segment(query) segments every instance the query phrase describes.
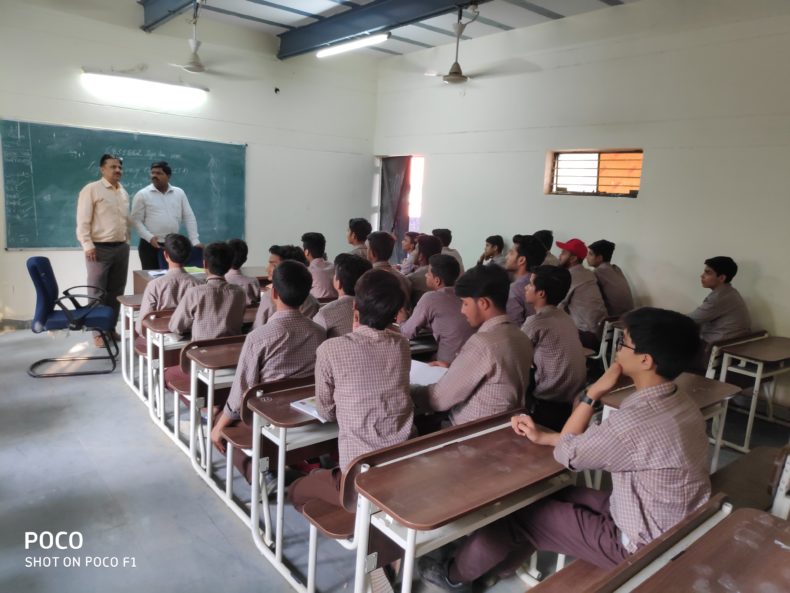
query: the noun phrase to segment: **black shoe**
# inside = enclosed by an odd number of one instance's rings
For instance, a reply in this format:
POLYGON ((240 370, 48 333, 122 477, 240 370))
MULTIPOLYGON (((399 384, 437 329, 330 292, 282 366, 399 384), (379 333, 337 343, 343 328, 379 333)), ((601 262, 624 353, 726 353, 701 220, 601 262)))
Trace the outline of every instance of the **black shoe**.
POLYGON ((448 576, 448 563, 443 563, 427 556, 419 558, 418 565, 418 571, 422 580, 427 582, 446 591, 457 593, 472 593, 471 584, 467 583, 451 583, 448 576))

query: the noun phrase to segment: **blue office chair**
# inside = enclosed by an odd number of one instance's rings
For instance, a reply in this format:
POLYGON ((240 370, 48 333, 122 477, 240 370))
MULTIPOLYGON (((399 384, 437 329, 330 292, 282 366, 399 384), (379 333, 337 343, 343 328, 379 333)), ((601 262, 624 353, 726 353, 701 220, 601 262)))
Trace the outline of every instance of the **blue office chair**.
POLYGON ((59 295, 58 285, 49 259, 45 257, 32 257, 27 260, 27 267, 36 291, 36 307, 31 329, 35 333, 65 329, 70 330, 90 330, 99 332, 108 355, 104 356, 47 358, 34 362, 28 370, 28 374, 34 378, 90 375, 111 373, 115 370, 118 347, 111 333, 114 327, 112 307, 100 304, 102 295, 92 296, 85 294, 71 294, 73 290, 79 288, 93 288, 86 286, 75 286, 63 291, 63 296, 59 295), (40 365, 55 362, 87 361, 88 360, 108 360, 111 364, 111 368, 105 370, 47 373, 40 373, 35 370, 40 365), (88 305, 81 305, 79 300, 87 301, 88 305))
MULTIPOLYGON (((189 267, 197 267, 202 268, 204 263, 203 258, 203 249, 200 247, 193 247, 187 260, 183 265, 189 267)), ((164 256, 164 250, 160 249, 157 254, 158 260, 159 268, 164 270, 168 268, 168 266, 164 256)))

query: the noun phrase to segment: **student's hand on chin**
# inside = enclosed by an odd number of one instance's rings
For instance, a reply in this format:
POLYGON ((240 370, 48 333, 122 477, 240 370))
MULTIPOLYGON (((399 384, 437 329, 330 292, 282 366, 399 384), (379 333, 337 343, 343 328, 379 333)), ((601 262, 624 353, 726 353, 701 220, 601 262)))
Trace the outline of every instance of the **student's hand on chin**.
POLYGON ((608 393, 616 386, 622 374, 622 366, 615 361, 604 374, 594 383, 587 389, 587 394, 591 399, 596 400, 608 393))

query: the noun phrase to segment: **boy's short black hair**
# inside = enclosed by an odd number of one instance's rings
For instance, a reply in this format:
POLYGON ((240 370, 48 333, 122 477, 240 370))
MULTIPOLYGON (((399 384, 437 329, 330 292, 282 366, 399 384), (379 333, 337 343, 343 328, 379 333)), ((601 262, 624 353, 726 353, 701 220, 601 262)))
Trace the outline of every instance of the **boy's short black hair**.
POLYGON ((441 253, 442 247, 441 241, 435 236, 424 234, 420 234, 417 239, 417 247, 419 255, 429 262, 432 256, 441 253))
POLYGON ((169 178, 172 174, 172 169, 166 161, 158 161, 151 164, 150 168, 151 170, 155 168, 161 169, 169 178))
POLYGON ((376 231, 369 234, 367 238, 368 248, 374 255, 377 261, 388 261, 392 255, 395 244, 395 238, 389 233, 382 231, 376 231))
POLYGON ((532 235, 522 235, 521 240, 518 244, 517 253, 519 257, 525 257, 527 262, 526 270, 532 271, 542 264, 546 256, 547 250, 541 241, 532 235))
POLYGON ((410 238, 411 242, 415 244, 418 237, 420 233, 412 231, 407 231, 409 232, 404 233, 404 237, 406 237, 410 238))
POLYGON ((269 252, 280 257, 281 261, 292 260, 307 265, 307 261, 305 256, 303 250, 296 246, 292 245, 273 245, 269 248, 269 252))
POLYGON ((441 241, 443 247, 449 247, 452 241, 452 233, 450 229, 440 228, 436 228, 438 229, 433 229, 431 234, 436 237, 441 241))
POLYGON ((178 264, 184 264, 188 259, 191 253, 192 245, 188 238, 178 233, 170 233, 165 237, 164 248, 171 261, 178 264))
POLYGON ((223 242, 214 242, 205 247, 204 255, 205 266, 211 274, 218 276, 224 276, 230 270, 234 255, 233 251, 227 243, 223 242))
POLYGON ((245 241, 236 238, 228 240, 228 244, 232 249, 234 254, 231 268, 235 270, 240 269, 247 260, 248 254, 248 247, 245 241))
POLYGON ((738 267, 735 261, 731 258, 727 256, 718 256, 705 260, 705 265, 711 268, 717 275, 725 275, 725 283, 730 283, 737 273, 738 267))
POLYGON ((370 270, 361 276, 355 285, 355 306, 359 314, 359 323, 381 331, 394 322, 397 314, 404 304, 405 296, 398 280, 392 272, 385 270, 370 270))
POLYGON ((355 235, 358 241, 362 242, 366 241, 368 236, 372 232, 372 227, 369 221, 363 218, 350 218, 348 226, 349 230, 355 235))
POLYGON ((493 246, 498 248, 499 253, 502 253, 504 246, 504 241, 502 235, 493 235, 486 238, 485 242, 493 246))
POLYGON ((307 298, 310 292, 312 285, 312 275, 305 265, 299 262, 289 260, 283 262, 276 267, 273 274, 272 283, 281 301, 286 305, 290 307, 297 308, 301 306, 307 298))
POLYGON ((531 281, 536 291, 544 291, 547 304, 556 306, 566 297, 571 285, 571 274, 566 268, 558 266, 546 265, 541 265, 535 269, 532 274, 531 281))
POLYGON ((601 239, 588 245, 588 251, 592 251, 594 254, 602 257, 604 262, 611 262, 611 261, 615 247, 615 243, 604 239, 601 239))
POLYGON ((456 259, 450 255, 444 254, 437 254, 430 257, 429 262, 429 268, 432 274, 440 279, 445 286, 454 286, 460 274, 460 265, 456 259))
POLYGON ((303 249, 309 252, 311 257, 316 258, 325 258, 326 240, 323 234, 316 232, 308 232, 303 234, 301 238, 303 249))
POLYGON ((461 298, 466 297, 476 299, 486 297, 490 299, 496 308, 504 312, 506 308, 510 284, 508 273, 502 267, 495 265, 486 266, 479 264, 465 272, 457 281, 455 285, 456 295, 461 298))
POLYGON ((544 229, 536 232, 532 235, 541 242, 547 251, 551 249, 554 244, 554 238, 553 231, 544 229))
POLYGON ((334 273, 343 291, 346 295, 355 296, 355 285, 359 278, 366 272, 372 269, 372 265, 370 261, 354 254, 346 253, 341 253, 334 258, 334 273))
POLYGON ((521 241, 524 235, 522 234, 514 234, 512 238, 512 243, 517 246, 521 241))
POLYGON ((656 366, 656 373, 667 380, 673 380, 692 365, 700 345, 699 332, 696 323, 690 318, 678 312, 650 307, 642 307, 626 314, 623 321, 634 346, 634 353, 650 354, 656 366))

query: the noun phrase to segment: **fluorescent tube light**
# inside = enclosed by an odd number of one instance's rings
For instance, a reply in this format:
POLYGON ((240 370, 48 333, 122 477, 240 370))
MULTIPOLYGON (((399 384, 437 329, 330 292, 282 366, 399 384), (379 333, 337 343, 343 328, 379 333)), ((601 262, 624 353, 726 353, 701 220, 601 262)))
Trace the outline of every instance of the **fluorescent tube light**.
POLYGON ((374 45, 382 43, 390 38, 391 32, 361 37, 348 42, 328 47, 320 50, 316 53, 316 57, 322 58, 374 45))
POLYGON ((90 93, 103 100, 114 103, 159 110, 167 110, 186 111, 194 109, 201 105, 207 98, 208 89, 189 85, 157 82, 113 73, 104 73, 84 69, 81 78, 81 83, 90 93))

